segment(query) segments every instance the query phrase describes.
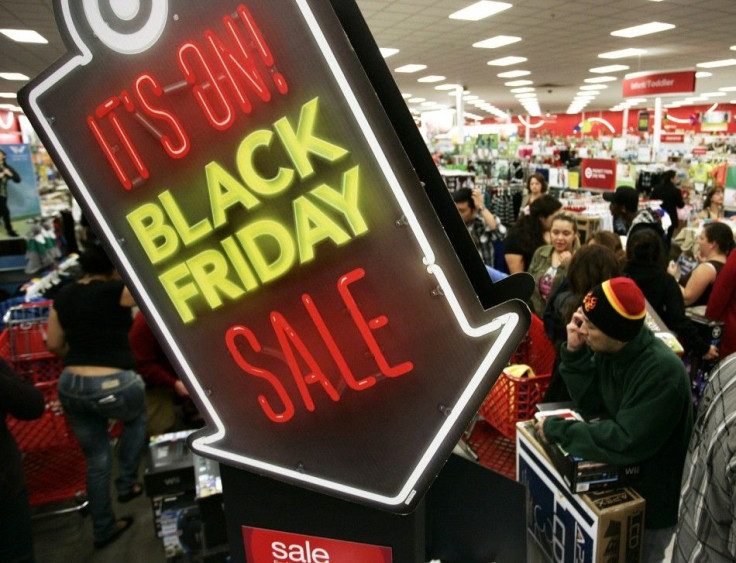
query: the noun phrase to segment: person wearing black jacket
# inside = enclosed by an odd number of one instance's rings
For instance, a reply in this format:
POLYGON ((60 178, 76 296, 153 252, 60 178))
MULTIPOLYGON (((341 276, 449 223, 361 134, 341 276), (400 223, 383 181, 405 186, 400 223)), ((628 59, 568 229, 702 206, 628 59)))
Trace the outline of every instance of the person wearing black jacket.
POLYGON ((7 563, 28 563, 34 561, 30 511, 27 491, 22 471, 21 455, 16 442, 6 425, 6 414, 21 420, 30 420, 40 417, 45 411, 45 402, 42 393, 30 383, 20 379, 6 362, 0 359, 0 561, 7 563))
POLYGON ((666 270, 666 254, 661 236, 656 230, 649 228, 640 228, 630 235, 626 244, 627 260, 623 275, 632 279, 641 290, 647 300, 668 328, 676 334, 687 354, 695 358, 714 359, 718 358, 718 350, 707 341, 701 337, 694 323, 686 316, 683 296, 677 282, 666 270))
POLYGON ((0 214, 4 222, 5 228, 9 236, 14 237, 19 237, 18 233, 13 230, 9 209, 7 204, 8 196, 8 182, 11 180, 18 184, 21 180, 19 174, 11 167, 5 163, 6 153, 0 149, 0 214))
POLYGON ((662 174, 662 182, 653 188, 651 195, 651 199, 662 201, 661 207, 668 213, 672 222, 666 233, 666 241, 669 246, 673 234, 677 227, 679 222, 677 210, 683 208, 685 204, 680 189, 675 185, 674 180, 677 173, 673 170, 668 170, 662 174))

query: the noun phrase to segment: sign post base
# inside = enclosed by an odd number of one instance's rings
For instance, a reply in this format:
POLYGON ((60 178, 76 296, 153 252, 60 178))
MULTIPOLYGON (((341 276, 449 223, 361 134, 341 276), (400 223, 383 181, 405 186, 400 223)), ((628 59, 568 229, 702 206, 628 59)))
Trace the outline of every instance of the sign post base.
POLYGON ((398 515, 342 500, 226 466, 221 465, 227 525, 231 556, 234 563, 260 563, 278 561, 359 561, 363 563, 423 563, 429 560, 456 561, 526 560, 525 486, 453 454, 416 510, 408 515, 398 515), (292 560, 279 555, 293 554, 292 560))

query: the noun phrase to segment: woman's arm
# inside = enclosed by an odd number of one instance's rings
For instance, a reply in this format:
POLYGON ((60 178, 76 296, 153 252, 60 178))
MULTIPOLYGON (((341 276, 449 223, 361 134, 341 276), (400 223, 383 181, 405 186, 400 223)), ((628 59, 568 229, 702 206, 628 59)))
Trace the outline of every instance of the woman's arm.
POLYGON ((705 291, 716 279, 716 272, 714 267, 708 263, 703 263, 696 267, 693 271, 685 287, 681 287, 683 294, 683 298, 685 306, 689 306, 696 302, 705 291))
POLYGON ((47 349, 53 353, 63 357, 68 353, 68 344, 66 340, 65 333, 60 323, 56 310, 52 308, 49 316, 46 343, 47 349))
POLYGON ((510 274, 520 273, 525 271, 525 266, 524 259, 523 255, 517 254, 505 254, 505 260, 509 270, 510 274))
POLYGON ((124 285, 121 295, 119 303, 121 307, 127 307, 131 308, 137 305, 136 304, 134 298, 127 287, 124 285))

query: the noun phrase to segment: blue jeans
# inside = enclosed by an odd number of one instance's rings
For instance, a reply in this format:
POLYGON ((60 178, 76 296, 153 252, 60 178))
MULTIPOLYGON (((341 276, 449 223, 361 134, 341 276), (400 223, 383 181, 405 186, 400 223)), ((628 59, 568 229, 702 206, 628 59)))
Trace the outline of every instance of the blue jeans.
POLYGON ((95 540, 102 540, 115 533, 117 524, 111 501, 110 486, 112 467, 112 450, 109 434, 109 420, 119 420, 124 424, 120 438, 119 475, 115 482, 118 494, 129 493, 137 481, 139 464, 145 445, 146 412, 145 405, 144 383, 141 376, 132 371, 123 371, 107 376, 79 376, 65 370, 60 377, 58 387, 59 397, 66 416, 84 452, 87 464, 87 495, 95 540))

